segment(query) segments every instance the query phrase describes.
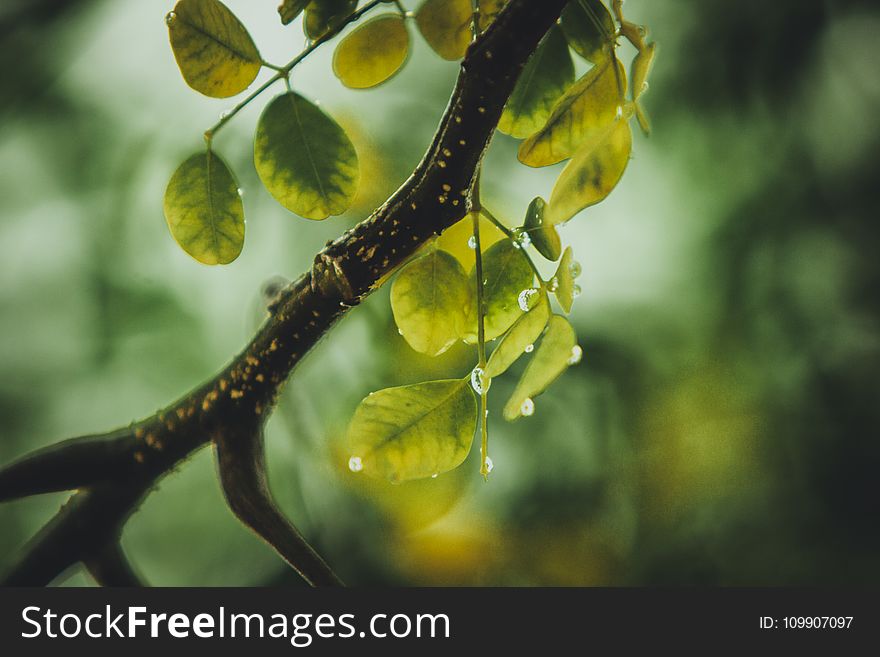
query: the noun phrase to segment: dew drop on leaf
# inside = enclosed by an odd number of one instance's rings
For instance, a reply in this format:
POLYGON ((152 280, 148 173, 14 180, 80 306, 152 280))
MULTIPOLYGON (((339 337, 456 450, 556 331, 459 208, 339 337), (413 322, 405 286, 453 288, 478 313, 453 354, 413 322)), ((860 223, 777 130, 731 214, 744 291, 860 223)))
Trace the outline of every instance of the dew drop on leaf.
POLYGON ((551 278, 551 279, 548 283, 548 288, 551 292, 555 292, 559 287, 559 281, 558 277, 555 276, 551 278))
POLYGON ((165 19, 166 24, 170 26, 174 23, 177 17, 177 14, 173 11, 171 11, 166 14, 165 19))
POLYGON ((578 285, 574 285, 572 288, 572 297, 575 298, 579 297, 581 295, 582 291, 581 287, 578 285))
POLYGON ((485 376, 485 371, 479 367, 475 367, 471 374, 471 385, 475 392, 481 395, 488 391, 491 383, 491 379, 485 376))
POLYGON ((534 415, 535 406, 534 401, 530 398, 526 398, 522 403, 520 409, 521 415, 526 417, 534 415))
POLYGON ((580 263, 576 261, 572 261, 569 267, 570 275, 571 273, 572 278, 578 278, 582 273, 582 267, 580 263))
POLYGON ((518 304, 520 308, 523 312, 527 312, 530 308, 530 302, 532 297, 537 294, 537 290, 533 288, 529 288, 520 292, 518 296, 518 304))
POLYGON ((357 456, 353 456, 349 459, 348 466, 351 471, 357 473, 363 469, 362 459, 357 456))
POLYGON ((534 344, 529 344, 525 346, 524 351, 526 353, 532 353, 534 349, 534 344))
POLYGON ((470 236, 467 242, 469 248, 475 250, 477 245, 476 238, 475 236, 470 236))
POLYGON ((492 472, 494 468, 494 464, 491 458, 492 457, 486 456, 485 461, 486 469, 487 473, 488 473, 492 472))
POLYGON ((571 351, 571 355, 567 362, 570 365, 574 365, 580 362, 582 358, 583 354, 582 348, 578 345, 575 345, 571 351))

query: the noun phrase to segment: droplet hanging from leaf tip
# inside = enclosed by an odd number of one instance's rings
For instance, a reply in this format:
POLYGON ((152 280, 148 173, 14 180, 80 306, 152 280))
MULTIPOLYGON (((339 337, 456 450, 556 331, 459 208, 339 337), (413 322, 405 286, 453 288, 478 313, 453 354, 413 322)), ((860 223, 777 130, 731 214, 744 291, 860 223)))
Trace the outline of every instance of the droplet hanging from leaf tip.
POLYGON ((522 416, 528 417, 533 415, 535 408, 534 401, 530 398, 526 398, 522 403, 520 408, 520 412, 522 416))
POLYGON ((582 273, 582 268, 581 264, 577 261, 572 261, 569 266, 569 270, 572 277, 575 278, 579 277, 582 273))
POLYGON ((567 361, 569 365, 573 365, 577 364, 581 361, 583 354, 582 348, 578 345, 576 345, 572 348, 570 357, 567 361))
POLYGON ((350 471, 357 473, 362 471, 363 467, 362 459, 357 456, 353 456, 349 459, 348 466, 350 471))
POLYGON ((485 460, 485 466, 487 474, 492 472, 494 468, 494 464, 492 458, 486 455, 485 460))
POLYGON ((177 15, 174 11, 170 11, 166 14, 165 19, 165 21, 168 26, 172 25, 175 21, 177 17, 177 15))

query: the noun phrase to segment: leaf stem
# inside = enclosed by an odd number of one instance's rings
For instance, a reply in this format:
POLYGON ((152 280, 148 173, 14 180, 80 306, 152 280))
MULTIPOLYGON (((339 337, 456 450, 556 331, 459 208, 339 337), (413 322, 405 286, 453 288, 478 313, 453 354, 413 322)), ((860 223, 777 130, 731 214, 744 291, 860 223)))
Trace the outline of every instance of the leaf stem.
MULTIPOLYGON (((473 229, 475 256, 475 271, 476 287, 478 367, 484 373, 487 363, 485 345, 485 314, 484 287, 480 233, 480 213, 482 209, 479 192, 481 173, 481 165, 477 170, 470 192, 470 207, 473 229)), ((480 413, 481 439, 481 463, 480 472, 487 480, 489 472, 487 409, 488 381, 481 377, 480 396, 481 409, 480 413)))
POLYGON ((374 0, 353 12, 338 24, 322 36, 308 44, 302 51, 283 67, 278 67, 262 62, 264 66, 276 70, 275 74, 230 110, 223 115, 220 120, 204 133, 204 138, 209 144, 214 136, 236 115, 257 97, 276 82, 282 79, 288 79, 292 70, 296 66, 321 45, 334 38, 348 25, 358 20, 364 15, 379 5, 395 1, 393 0, 374 0))
MULTIPOLYGON (((516 232, 510 229, 497 219, 487 207, 481 206, 481 213, 494 225, 505 234, 507 238, 514 242, 519 243, 516 232)), ((522 252, 536 277, 541 287, 545 287, 545 282, 541 273, 538 269, 533 260, 525 248, 521 247, 522 252)))

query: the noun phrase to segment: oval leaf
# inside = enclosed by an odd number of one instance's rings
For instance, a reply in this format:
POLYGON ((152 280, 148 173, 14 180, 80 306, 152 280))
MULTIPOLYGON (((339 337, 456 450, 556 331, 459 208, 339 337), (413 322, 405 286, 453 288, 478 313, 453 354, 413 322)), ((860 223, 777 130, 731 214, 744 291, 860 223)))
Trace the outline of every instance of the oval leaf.
MULTIPOLYGON (((484 328, 485 340, 492 340, 503 334, 518 318, 522 313, 518 300, 520 292, 532 286, 534 275, 522 249, 515 246, 511 240, 505 239, 493 245, 482 254, 483 286, 485 309, 484 328)), ((476 272, 475 268, 470 272, 468 285, 472 296, 469 308, 465 341, 473 344, 477 339, 476 272)))
POLYGON ((574 68, 567 44, 559 28, 554 26, 550 29, 526 64, 506 105, 498 124, 498 128, 501 132, 520 139, 529 136, 544 126, 555 103, 574 80, 574 68))
POLYGON ((480 0, 479 5, 479 11, 477 23, 478 31, 481 33, 487 29, 497 17, 507 2, 507 0, 480 0))
POLYGON ((476 427, 477 415, 476 402, 468 381, 460 380, 442 380, 386 389, 373 393, 360 403, 348 428, 347 436, 352 450, 352 459, 365 473, 385 478, 395 482, 423 478, 455 468, 465 459, 470 449, 476 427))
POLYGON ((283 25, 287 25, 293 21, 303 10, 309 3, 309 0, 282 0, 277 9, 282 23, 283 25))
POLYGON ((471 0, 425 0, 416 13, 416 23, 421 33, 429 45, 438 55, 447 60, 454 61, 463 57, 471 40, 472 9, 471 0))
POLYGON ((573 269, 573 252, 570 246, 565 249, 555 275, 557 283, 555 294, 558 301, 565 312, 569 314, 571 310, 575 296, 575 272, 573 269))
POLYGON ((256 77, 262 65, 261 57, 249 33, 232 12, 218 0, 180 0, 166 18, 172 50, 183 77, 187 84, 197 91, 211 97, 222 98, 236 95, 248 87, 256 77))
POLYGON ((552 191, 548 210, 545 214, 545 221, 551 224, 563 223, 585 208, 595 204, 607 197, 620 180, 629 161, 632 145, 632 133, 627 119, 633 114, 630 106, 622 117, 607 127, 582 146, 580 150, 565 167, 556 182, 552 191))
POLYGON ((433 356, 443 353, 460 337, 464 326, 469 295, 467 277, 464 270, 455 257, 439 248, 430 253, 412 261, 401 270, 391 286, 391 303, 394 319, 403 337, 412 348, 418 352, 433 356))
POLYGON ((557 163, 572 156, 587 138, 613 121, 622 102, 625 85, 625 75, 623 67, 616 61, 617 75, 610 59, 594 67, 568 90, 558 101, 544 127, 521 144, 518 153, 520 161, 530 166, 539 167, 557 163))
POLYGON ((557 229, 552 225, 545 222, 544 218, 546 203, 542 197, 536 197, 530 204, 527 210, 524 226, 525 231, 529 236, 532 243, 541 255, 551 261, 555 261, 559 258, 561 251, 561 240, 557 229))
POLYGON ((333 59, 333 69, 335 74, 345 86, 357 89, 373 87, 392 77, 403 66, 409 51, 409 34, 403 18, 396 14, 389 14, 372 19, 355 29, 338 44, 333 59))
POLYGON ((487 376, 491 378, 496 377, 505 372, 525 351, 527 347, 537 341, 551 316, 550 304, 546 292, 540 291, 537 303, 526 313, 519 318, 504 336, 489 358, 485 372, 487 376))
POLYGON ((311 40, 316 40, 335 30, 356 10, 358 0, 311 0, 305 10, 303 28, 305 35, 311 40))
POLYGON ((656 53, 656 43, 650 43, 637 53, 631 65, 632 91, 633 100, 637 100, 648 89, 648 81, 656 53))
MULTIPOLYGON (((475 264, 475 250, 469 247, 473 234, 472 214, 466 214, 465 217, 448 228, 436 239, 435 243, 437 247, 454 255, 468 272, 475 264)), ((481 246, 484 251, 497 242, 503 239, 508 239, 506 235, 494 224, 481 215, 480 220, 480 238, 481 246)))
POLYGON ((561 16, 561 27, 570 46, 580 55, 592 63, 597 63, 607 57, 607 47, 612 44, 616 32, 613 18, 608 10, 600 0, 573 0, 566 5, 561 16))
POLYGON ((305 218, 316 220, 340 214, 350 207, 356 193, 359 174, 357 153, 343 129, 331 118, 310 102, 294 92, 288 92, 272 100, 260 117, 257 128, 254 147, 255 167, 260 178, 268 190, 284 207, 305 218))
POLYGON ((576 334, 570 323, 561 315, 553 315, 550 319, 545 333, 538 348, 526 368, 517 386, 504 408, 503 413, 505 419, 511 421, 522 415, 523 406, 541 393, 566 370, 574 356, 574 351, 577 345, 576 334))
POLYGON ((239 256, 243 245, 245 230, 243 206, 236 181, 226 164, 214 153, 208 151, 193 155, 180 165, 169 182, 164 197, 164 212, 168 226, 173 237, 188 254, 200 262, 211 265, 231 263, 239 256))

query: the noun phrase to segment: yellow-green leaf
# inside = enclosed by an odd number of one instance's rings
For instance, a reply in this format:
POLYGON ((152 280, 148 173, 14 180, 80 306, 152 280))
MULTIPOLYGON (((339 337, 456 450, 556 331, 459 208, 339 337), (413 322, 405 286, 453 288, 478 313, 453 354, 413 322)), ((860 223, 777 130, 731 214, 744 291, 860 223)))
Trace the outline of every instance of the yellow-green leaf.
POLYGON ((218 0, 180 0, 166 18, 171 46, 176 60, 186 83, 195 90, 210 97, 222 98, 236 95, 248 87, 256 77, 262 65, 261 57, 249 33, 232 12, 218 0))
POLYGON ((283 25, 287 25, 297 17, 309 3, 309 0, 282 0, 280 5, 278 7, 278 12, 283 25))
POLYGON ((648 79, 653 66, 656 50, 656 43, 651 43, 646 45, 644 49, 639 51, 634 58, 631 66, 632 90, 633 100, 637 100, 641 95, 647 91, 648 85, 648 79))
POLYGON ((551 224, 563 223, 585 208, 595 204, 607 197, 620 180, 629 161, 632 145, 632 136, 628 120, 632 115, 632 108, 630 105, 620 118, 606 127, 581 146, 580 150, 565 167, 556 182, 552 191, 548 209, 545 214, 545 221, 551 224))
POLYGON ((235 179, 226 164, 211 151, 194 154, 183 162, 174 173, 167 186, 164 198, 164 212, 170 232, 181 248, 198 261, 210 265, 230 263, 237 258, 241 251, 244 239, 245 225, 243 206, 235 179))
POLYGON ((561 240, 556 227, 544 221, 546 203, 542 197, 535 197, 528 207, 523 228, 535 247, 542 256, 551 261, 555 261, 559 258, 561 251, 561 240))
POLYGON ((537 349, 528 364, 518 384, 504 408, 503 415, 506 420, 513 420, 523 415, 531 415, 534 409, 534 398, 540 394, 566 370, 568 366, 580 359, 580 349, 577 345, 576 334, 570 323, 561 315, 553 315, 548 322, 547 329, 537 349))
POLYGON ((348 428, 347 434, 352 453, 349 465, 352 470, 388 479, 393 482, 429 477, 455 468, 466 458, 472 442, 477 420, 477 408, 474 396, 468 381, 455 379, 436 381, 386 389, 371 394, 360 403, 348 428))
POLYGON ((518 155, 520 161, 530 166, 539 167, 557 163, 572 156, 587 138, 603 128, 614 120, 623 101, 623 93, 625 89, 625 71, 616 59, 614 67, 611 60, 607 60, 593 68, 570 88, 557 102, 543 128, 520 144, 518 155))
POLYGON ((391 287, 391 305, 394 318, 400 332, 409 345, 418 352, 433 356, 443 353, 460 337, 464 327, 469 296, 467 276, 461 265, 453 255, 439 249, 435 250, 408 263, 398 274, 391 287))
POLYGON ((556 281, 555 295, 560 305, 567 314, 571 312, 574 299, 580 294, 580 290, 576 283, 576 279, 580 272, 580 264, 573 259, 573 252, 570 246, 565 249, 554 277, 556 281))
POLYGON ((616 32, 613 18, 601 0, 571 0, 566 6, 561 15, 561 26, 570 46, 580 55, 592 63, 597 63, 607 57, 607 50, 612 43, 616 32))
POLYGON ((538 299, 534 306, 517 320, 501 340, 491 355, 486 366, 485 374, 490 378, 496 377, 505 372, 528 348, 529 352, 540 336, 551 316, 550 304, 546 292, 542 290, 537 293, 538 299))
POLYGON ((425 0, 416 13, 416 23, 421 33, 431 48, 444 59, 454 61, 462 58, 471 40, 472 9, 471 0, 425 0))
POLYGON ((494 21, 507 2, 507 0, 480 0, 479 7, 479 13, 477 23, 479 33, 485 31, 494 21))
POLYGON ((339 27, 342 23, 357 7, 357 0, 311 0, 305 10, 303 25, 305 35, 312 40, 316 40, 339 27))
POLYGON ((392 77, 403 66, 409 51, 409 34, 403 18, 397 14, 388 14, 370 20, 353 31, 342 40, 337 47, 333 59, 333 71, 345 86, 358 89, 373 87, 392 77))
MULTIPOLYGON (((484 324, 485 340, 492 340, 503 334, 517 319, 522 313, 518 300, 520 292, 531 287, 534 279, 534 274, 523 251, 508 238, 496 243, 482 254, 483 290, 485 310, 484 324)), ((469 308, 465 340, 471 343, 476 342, 478 330, 477 321, 478 317, 476 299, 476 267, 469 274, 469 287, 472 299, 469 308)))
POLYGON ((544 126, 555 103, 574 80, 574 67, 565 39, 558 27, 554 26, 549 30, 527 62, 507 103, 498 124, 498 130, 519 139, 527 137, 544 126))
POLYGON ((288 92, 273 99, 263 112, 259 120, 254 143, 255 165, 258 175, 268 190, 284 207, 305 218, 316 220, 340 214, 349 208, 356 194, 359 176, 358 157, 353 145, 344 131, 335 121, 316 106, 295 92, 288 92))

